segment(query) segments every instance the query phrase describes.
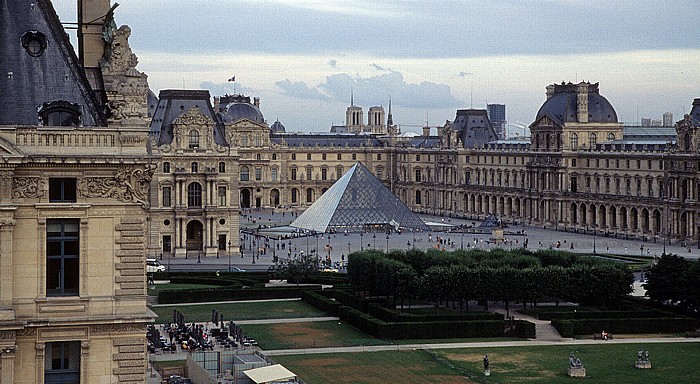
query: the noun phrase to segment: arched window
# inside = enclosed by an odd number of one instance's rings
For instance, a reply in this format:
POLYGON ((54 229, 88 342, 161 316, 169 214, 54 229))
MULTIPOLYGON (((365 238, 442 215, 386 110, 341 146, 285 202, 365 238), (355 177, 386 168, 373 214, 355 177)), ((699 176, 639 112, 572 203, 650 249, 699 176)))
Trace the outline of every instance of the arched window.
POLYGON ((686 151, 690 151, 691 147, 691 141, 689 133, 686 133, 684 136, 684 150, 686 151))
POLYGON ((256 160, 260 161, 261 159, 261 154, 257 153, 259 154, 256 154, 256 160))
POLYGON ((291 192, 291 203, 294 204, 298 203, 298 190, 295 188, 293 188, 291 192))
POLYGON ((608 133, 607 138, 608 141, 611 141, 615 140, 615 134, 613 133, 608 133))
POLYGON ((199 132, 196 130, 191 130, 189 133, 189 148, 191 149, 195 149, 199 148, 199 132))
POLYGON ((198 171, 198 163, 196 162, 192 162, 191 165, 191 172, 193 173, 197 173, 198 171))
POLYGON ((415 193, 415 204, 417 205, 421 205, 421 193, 418 189, 415 193))
POLYGON ((163 173, 170 173, 170 163, 168 162, 164 162, 163 165, 163 173))
POLYGON ((200 184, 196 182, 194 182, 188 185, 188 207, 202 207, 202 188, 200 184))
POLYGON ((594 148, 595 148, 597 141, 597 135, 594 133, 590 133, 589 136, 589 148, 593 149, 594 148))
POLYGON ((313 202, 313 190, 312 188, 308 188, 306 191, 306 202, 309 203, 313 202))
POLYGON ((250 176, 250 172, 248 167, 246 166, 242 166, 240 169, 240 181, 249 181, 250 176))
POLYGON ((226 171, 226 166, 225 162, 219 162, 218 167, 218 172, 221 173, 225 173, 226 171))
POLYGON ((571 133, 570 136, 570 149, 573 150, 577 150, 578 148, 578 135, 575 133, 571 133))
POLYGON ((336 166, 336 179, 338 179, 343 176, 344 172, 344 167, 339 165, 340 166, 336 166))

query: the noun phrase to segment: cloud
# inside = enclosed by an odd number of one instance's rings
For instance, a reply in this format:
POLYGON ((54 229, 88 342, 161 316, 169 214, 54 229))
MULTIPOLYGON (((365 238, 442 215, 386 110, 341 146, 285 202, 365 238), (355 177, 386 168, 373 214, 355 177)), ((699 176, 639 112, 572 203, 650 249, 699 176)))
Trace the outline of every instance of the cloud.
POLYGON ((325 83, 319 84, 317 88, 322 89, 334 99, 341 102, 347 102, 351 91, 353 91, 356 104, 381 105, 391 97, 394 105, 398 106, 420 108, 451 108, 465 105, 451 94, 449 85, 425 81, 418 83, 412 83, 406 82, 402 74, 394 70, 385 74, 364 78, 360 77, 354 78, 347 74, 335 74, 327 77, 325 83))
POLYGON ((379 71, 393 71, 389 68, 386 68, 374 63, 370 64, 371 67, 379 71))
POLYGON ((337 65, 337 60, 333 59, 329 60, 327 64, 332 67, 335 68, 337 65))
POLYGON ((467 72, 461 71, 458 73, 458 77, 474 76, 472 72, 467 72))
POLYGON ((275 82, 275 86, 282 90, 283 95, 304 99, 311 99, 330 100, 330 98, 320 92, 316 89, 308 86, 305 82, 301 81, 297 82, 293 82, 288 79, 283 80, 275 82))
POLYGON ((258 94, 255 90, 249 87, 244 86, 239 83, 235 84, 231 82, 223 83, 215 83, 207 81, 201 83, 200 86, 201 89, 209 90, 211 96, 219 96, 229 94, 229 95, 236 94, 243 94, 247 95, 258 94))

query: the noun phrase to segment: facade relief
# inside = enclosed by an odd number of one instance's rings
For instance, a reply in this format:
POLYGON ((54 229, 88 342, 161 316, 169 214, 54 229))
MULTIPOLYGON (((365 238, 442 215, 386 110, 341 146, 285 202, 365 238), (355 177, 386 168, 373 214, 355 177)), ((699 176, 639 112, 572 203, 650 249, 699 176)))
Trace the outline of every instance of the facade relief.
POLYGON ((12 185, 12 198, 41 198, 45 196, 46 188, 46 182, 44 178, 38 177, 14 177, 12 185))
POLYGON ((115 198, 120 201, 125 202, 132 202, 139 203, 144 208, 149 208, 148 195, 149 185, 156 167, 154 164, 149 164, 143 169, 124 169, 117 171, 113 177, 85 177, 79 181, 78 190, 81 196, 88 198, 115 198))

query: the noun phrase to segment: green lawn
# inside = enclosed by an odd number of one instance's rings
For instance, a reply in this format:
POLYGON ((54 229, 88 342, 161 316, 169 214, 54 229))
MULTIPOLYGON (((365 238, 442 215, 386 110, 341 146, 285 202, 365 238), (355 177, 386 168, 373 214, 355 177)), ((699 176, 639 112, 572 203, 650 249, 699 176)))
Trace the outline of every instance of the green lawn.
POLYGON ((159 317, 156 322, 159 323, 165 323, 171 321, 174 309, 176 309, 185 315, 185 321, 207 322, 211 320, 212 309, 216 309, 218 312, 223 314, 226 321, 231 320, 235 321, 240 320, 289 318, 320 317, 327 316, 324 312, 320 311, 300 300, 293 300, 291 301, 265 301, 257 302, 210 304, 153 306, 152 309, 159 317))
POLYGON ((309 384, 341 383, 503 383, 554 384, 581 381, 606 384, 671 384, 699 383, 697 363, 700 359, 700 343, 643 344, 613 344, 570 346, 541 346, 419 351, 398 351, 336 354, 273 356, 274 360, 288 368, 309 384), (581 359, 587 371, 586 379, 576 379, 567 377, 568 357, 571 350, 581 359), (639 347, 649 351, 652 370, 640 370, 633 367, 639 347), (483 376, 483 357, 486 352, 489 356, 492 376, 488 377, 483 376))
POLYGON ((385 345, 389 342, 373 338, 365 334, 344 322, 334 321, 322 321, 318 322, 285 323, 271 324, 249 324, 242 326, 246 335, 258 341, 261 348, 269 350, 276 349, 290 349, 324 347, 337 347, 371 345, 385 345))

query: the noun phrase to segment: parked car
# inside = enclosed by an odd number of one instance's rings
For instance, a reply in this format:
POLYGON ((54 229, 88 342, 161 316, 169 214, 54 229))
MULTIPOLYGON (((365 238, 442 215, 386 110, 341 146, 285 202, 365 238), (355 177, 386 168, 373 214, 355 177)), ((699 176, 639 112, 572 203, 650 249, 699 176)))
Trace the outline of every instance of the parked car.
POLYGON ((146 272, 148 273, 163 272, 166 270, 165 266, 161 265, 158 260, 154 259, 146 259, 146 272))

